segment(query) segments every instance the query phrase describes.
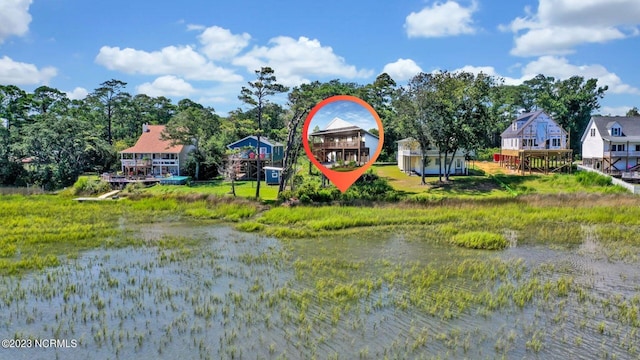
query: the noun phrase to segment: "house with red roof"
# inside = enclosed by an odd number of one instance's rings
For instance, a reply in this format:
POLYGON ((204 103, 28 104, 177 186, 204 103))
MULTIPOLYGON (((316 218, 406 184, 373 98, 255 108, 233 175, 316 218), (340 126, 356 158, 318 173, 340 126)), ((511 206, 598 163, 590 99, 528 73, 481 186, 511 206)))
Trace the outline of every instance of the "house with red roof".
POLYGON ((135 145, 120 152, 122 173, 127 176, 159 176, 174 175, 179 176, 183 170, 189 152, 193 150, 193 146, 189 145, 172 145, 170 140, 162 140, 162 134, 165 129, 165 125, 153 125, 143 124, 142 129, 142 133, 135 145))

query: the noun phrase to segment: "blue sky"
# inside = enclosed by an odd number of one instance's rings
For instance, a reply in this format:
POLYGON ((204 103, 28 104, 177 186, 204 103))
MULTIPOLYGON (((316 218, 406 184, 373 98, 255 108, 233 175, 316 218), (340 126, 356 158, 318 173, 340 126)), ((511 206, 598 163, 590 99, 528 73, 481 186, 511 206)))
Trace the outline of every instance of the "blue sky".
POLYGON ((640 0, 540 0, 506 1, 472 0, 440 1, 408 0, 399 2, 341 1, 328 0, 320 2, 294 1, 154 1, 0 0, 0 84, 15 84, 29 92, 41 85, 48 85, 67 92, 72 98, 81 98, 107 80, 114 78, 128 83, 125 90, 132 94, 164 95, 176 101, 185 97, 213 107, 222 115, 243 105, 236 99, 241 87, 255 78, 253 71, 263 66, 273 67, 280 82, 292 86, 308 81, 337 79, 364 84, 371 82, 380 72, 387 72, 401 85, 418 72, 467 70, 501 76, 507 84, 518 84, 540 73, 562 79, 575 75, 598 79, 600 85, 609 85, 600 113, 618 115, 640 104, 640 76, 638 55, 640 28, 640 0))
POLYGON ((324 130, 332 120, 337 117, 361 128, 367 130, 378 128, 377 122, 371 113, 363 106, 353 101, 343 100, 331 102, 323 106, 316 112, 311 120, 309 127, 309 132, 313 132, 313 130, 317 125, 320 130, 324 130))

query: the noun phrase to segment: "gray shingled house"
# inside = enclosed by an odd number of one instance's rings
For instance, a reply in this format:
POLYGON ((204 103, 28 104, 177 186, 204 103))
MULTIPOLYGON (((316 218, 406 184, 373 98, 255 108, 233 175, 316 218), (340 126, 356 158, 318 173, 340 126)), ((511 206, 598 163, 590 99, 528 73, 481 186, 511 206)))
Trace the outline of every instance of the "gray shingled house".
POLYGON ((640 117, 598 116, 593 116, 590 120, 581 139, 582 143, 582 151, 583 165, 600 171, 604 173, 615 175, 620 175, 624 172, 632 172, 640 170, 640 117))

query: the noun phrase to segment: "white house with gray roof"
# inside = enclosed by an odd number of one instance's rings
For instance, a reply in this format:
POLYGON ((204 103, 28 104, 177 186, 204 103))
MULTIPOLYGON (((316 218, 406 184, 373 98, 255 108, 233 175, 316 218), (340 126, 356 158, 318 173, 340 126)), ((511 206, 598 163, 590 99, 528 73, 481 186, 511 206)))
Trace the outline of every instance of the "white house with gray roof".
POLYGON ((507 129, 505 129, 501 135, 502 143, 501 149, 505 150, 546 150, 567 149, 568 133, 561 127, 548 115, 542 111, 521 114, 507 129))
POLYGON ((426 151, 427 165, 423 168, 422 160, 423 152, 419 143, 415 138, 406 138, 401 140, 397 141, 398 146, 397 157, 397 165, 401 171, 409 174, 414 173, 420 175, 424 172, 425 175, 438 175, 442 170, 443 176, 446 172, 446 168, 450 170, 449 175, 464 175, 468 174, 467 155, 474 155, 464 149, 459 149, 455 154, 451 153, 447 153, 447 163, 444 162, 444 155, 435 147, 429 147, 426 151), (442 161, 442 167, 440 166, 442 161))
POLYGON ((598 116, 593 116, 590 120, 581 139, 582 143, 582 151, 583 165, 587 166, 605 173, 617 175, 623 172, 639 171, 640 166, 640 117, 598 116))

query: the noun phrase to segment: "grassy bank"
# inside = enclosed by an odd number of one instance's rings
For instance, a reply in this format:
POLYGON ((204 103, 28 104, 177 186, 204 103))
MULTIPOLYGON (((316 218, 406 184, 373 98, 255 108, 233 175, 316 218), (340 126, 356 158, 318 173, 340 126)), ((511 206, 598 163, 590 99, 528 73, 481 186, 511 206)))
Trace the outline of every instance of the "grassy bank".
MULTIPOLYGON (((640 229, 640 201, 601 178, 588 174, 540 176, 518 176, 495 173, 491 176, 458 177, 446 184, 437 183, 437 178, 430 178, 428 186, 419 185, 422 192, 407 193, 404 201, 378 204, 368 201, 365 206, 283 207, 274 205, 269 211, 262 203, 241 198, 253 196, 254 186, 247 182, 238 182, 238 199, 225 195, 230 185, 220 182, 190 186, 159 186, 122 192, 124 198, 117 201, 78 203, 63 195, 2 195, 0 202, 0 273, 15 273, 56 265, 62 258, 75 255, 80 251, 99 247, 143 245, 135 233, 128 231, 126 225, 183 220, 200 222, 215 221, 237 222, 237 229, 247 232, 257 232, 281 238, 314 238, 342 232, 355 233, 364 228, 391 229, 418 234, 426 239, 447 243, 467 232, 482 230, 490 234, 518 242, 556 244, 571 246, 579 244, 590 235, 606 245, 607 256, 619 258, 638 257, 632 248, 640 245, 635 235, 640 229)), ((377 169, 382 176, 404 178, 419 182, 419 177, 408 177, 393 166, 384 166, 377 169)), ((276 187, 263 186, 263 200, 276 198, 276 187)))
POLYGON ((278 207, 262 213, 255 218, 237 225, 238 230, 258 232, 277 237, 294 238, 319 237, 332 235, 337 232, 356 233, 364 228, 417 233, 426 240, 437 242, 449 242, 457 235, 479 230, 505 237, 520 244, 551 244, 561 246, 576 246, 582 243, 587 236, 595 236, 606 245, 605 252, 609 257, 635 259, 640 241, 635 235, 640 231, 640 200, 626 195, 582 194, 564 195, 537 195, 521 196, 511 199, 496 199, 488 201, 472 201, 461 199, 452 199, 427 206, 412 205, 407 203, 400 205, 383 205, 368 207, 278 207))
POLYGON ((450 182, 440 182, 438 176, 427 176, 425 185, 421 184, 421 177, 416 175, 409 175, 404 173, 395 165, 374 166, 374 170, 394 188, 405 193, 408 199, 420 201, 438 200, 443 198, 470 199, 486 199, 505 198, 528 194, 564 194, 587 193, 621 194, 628 192, 623 188, 612 184, 609 178, 594 173, 578 172, 573 174, 529 175, 505 174, 503 169, 492 163, 483 163, 477 162, 472 172, 477 175, 463 176, 452 176, 450 182))
MULTIPOLYGON (((145 192, 154 195, 186 195, 195 194, 218 195, 227 195, 231 196, 231 186, 230 182, 219 180, 213 181, 195 183, 190 186, 158 185, 146 189, 145 192)), ((256 190, 256 181, 238 181, 234 184, 237 197, 244 198, 254 198, 256 190)), ((278 187, 261 182, 260 199, 267 201, 276 200, 278 187)))

